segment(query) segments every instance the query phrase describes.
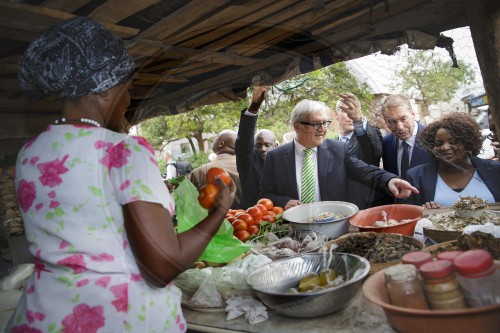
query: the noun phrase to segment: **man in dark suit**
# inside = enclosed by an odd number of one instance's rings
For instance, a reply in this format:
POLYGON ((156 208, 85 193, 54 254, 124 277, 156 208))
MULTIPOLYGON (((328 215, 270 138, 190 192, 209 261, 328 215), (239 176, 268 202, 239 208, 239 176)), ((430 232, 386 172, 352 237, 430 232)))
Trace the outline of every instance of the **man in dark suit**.
MULTIPOLYGON (((339 94, 340 98, 337 102, 335 112, 335 116, 339 124, 339 140, 348 144, 349 148, 357 158, 370 165, 379 166, 382 156, 382 135, 379 129, 369 123, 362 113, 360 100, 354 94, 349 93, 345 94, 339 94)), ((380 198, 386 195, 385 191, 382 193, 375 191, 376 185, 374 178, 373 182, 370 186, 366 186, 355 181, 349 179, 353 202, 361 209, 375 206, 380 198)))
POLYGON ((378 191, 388 190, 395 198, 406 198, 413 192, 419 192, 407 182, 375 166, 369 165, 353 156, 345 143, 337 141, 325 139, 327 129, 330 124, 329 115, 331 110, 323 103, 317 101, 303 100, 296 105, 291 115, 291 123, 295 132, 295 139, 291 142, 278 147, 269 152, 264 165, 263 175, 260 183, 261 195, 272 200, 277 205, 288 209, 303 203, 322 201, 351 201, 351 195, 347 179, 355 179, 369 186, 375 177, 378 191), (312 197, 309 191, 311 187, 312 197))
POLYGON ((251 104, 247 109, 243 110, 241 114, 237 137, 235 146, 236 164, 242 188, 243 196, 240 208, 247 208, 255 205, 259 198, 259 184, 262 174, 265 159, 268 152, 277 146, 277 142, 273 132, 266 129, 262 129, 255 133, 256 124, 260 107, 264 100, 267 92, 267 87, 262 87, 258 86, 253 88, 251 104))
POLYGON ((407 179, 406 171, 415 166, 429 162, 432 160, 430 155, 425 152, 420 146, 418 137, 424 126, 424 125, 416 121, 414 112, 411 106, 410 100, 406 96, 399 94, 386 96, 382 108, 382 115, 388 128, 392 132, 383 138, 383 166, 385 170, 398 175, 401 179, 407 179))

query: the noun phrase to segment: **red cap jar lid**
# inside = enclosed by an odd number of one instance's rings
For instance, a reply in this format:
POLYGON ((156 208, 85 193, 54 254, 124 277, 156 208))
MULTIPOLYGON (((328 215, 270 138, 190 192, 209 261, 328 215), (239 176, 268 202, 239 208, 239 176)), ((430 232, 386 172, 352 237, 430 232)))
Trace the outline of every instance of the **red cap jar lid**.
POLYGON ((401 259, 403 264, 411 264, 417 267, 418 268, 423 264, 427 262, 432 261, 432 256, 430 252, 418 251, 414 252, 410 252, 403 255, 402 259, 401 259))
POLYGON ((469 250, 463 253, 454 259, 453 264, 460 275, 469 277, 473 276, 478 277, 487 275, 491 274, 492 269, 494 272, 494 263, 493 259, 491 255, 488 251, 481 249, 477 249, 473 250, 469 250))
POLYGON ((420 268, 420 273, 424 279, 428 279, 443 278, 448 276, 454 273, 454 267, 452 262, 447 260, 434 260, 423 264, 420 268))
POLYGON ((444 260, 448 260, 452 261, 458 256, 463 253, 465 253, 462 251, 447 251, 437 254, 437 259, 444 260))

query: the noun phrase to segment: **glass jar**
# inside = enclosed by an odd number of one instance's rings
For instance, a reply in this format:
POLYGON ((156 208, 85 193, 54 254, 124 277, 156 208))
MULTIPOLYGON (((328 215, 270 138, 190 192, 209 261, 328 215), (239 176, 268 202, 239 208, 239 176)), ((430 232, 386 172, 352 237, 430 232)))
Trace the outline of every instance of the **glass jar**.
POLYGON ((425 297, 420 279, 418 277, 417 270, 415 266, 408 264, 402 264, 389 267, 385 271, 386 284, 391 304, 402 307, 420 309, 428 309, 428 306, 425 297))
POLYGON ((500 304, 500 271, 496 269, 492 256, 488 251, 480 249, 475 250, 470 250, 463 253, 454 259, 453 263, 458 274, 457 278, 464 291, 467 302, 471 307, 477 307, 498 304, 500 304))
POLYGON ((423 279, 423 287, 428 302, 431 309, 439 310, 452 309, 459 309, 466 308, 465 298, 462 290, 456 278, 452 261, 446 260, 436 260, 423 264, 420 268, 420 273, 423 279))
POLYGON ((425 263, 433 260, 430 252, 421 251, 418 251, 414 252, 410 252, 403 255, 402 259, 401 259, 403 264, 409 264, 413 265, 418 269, 421 265, 425 263))

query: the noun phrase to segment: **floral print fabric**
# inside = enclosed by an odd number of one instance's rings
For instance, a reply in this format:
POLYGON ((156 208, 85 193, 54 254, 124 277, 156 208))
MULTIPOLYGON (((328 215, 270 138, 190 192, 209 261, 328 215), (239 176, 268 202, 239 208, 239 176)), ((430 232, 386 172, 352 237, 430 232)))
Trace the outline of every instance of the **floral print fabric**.
POLYGON ((173 215, 174 203, 162 180, 154 156, 154 151, 146 140, 94 127, 70 125, 50 125, 47 130, 26 145, 19 153, 16 168, 16 188, 31 252, 35 259, 35 271, 7 328, 7 332, 178 332, 183 332, 187 329, 180 305, 180 290, 171 284, 164 288, 151 288, 142 278, 128 242, 124 228, 122 205, 139 200, 162 204, 173 215))

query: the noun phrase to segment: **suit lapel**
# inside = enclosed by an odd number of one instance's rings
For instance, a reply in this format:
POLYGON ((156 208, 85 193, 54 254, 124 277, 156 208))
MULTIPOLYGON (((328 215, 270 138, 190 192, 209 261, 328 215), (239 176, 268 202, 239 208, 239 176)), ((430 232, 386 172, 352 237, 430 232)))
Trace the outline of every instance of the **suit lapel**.
MULTIPOLYGON (((326 197, 324 195, 325 192, 324 187, 327 183, 327 170, 329 170, 329 165, 331 158, 329 158, 329 153, 326 144, 326 139, 317 149, 317 170, 318 180, 320 192, 320 197, 322 198, 326 197)), ((349 144, 351 144, 351 140, 349 140, 349 144)))
POLYGON ((299 198, 298 190, 297 186, 295 156, 295 146, 293 140, 292 143, 289 148, 284 155, 284 165, 286 177, 288 178, 288 184, 290 184, 290 188, 293 190, 294 194, 295 195, 291 197, 299 198))

